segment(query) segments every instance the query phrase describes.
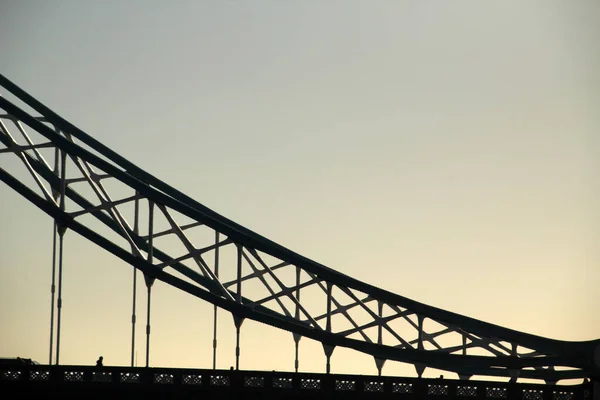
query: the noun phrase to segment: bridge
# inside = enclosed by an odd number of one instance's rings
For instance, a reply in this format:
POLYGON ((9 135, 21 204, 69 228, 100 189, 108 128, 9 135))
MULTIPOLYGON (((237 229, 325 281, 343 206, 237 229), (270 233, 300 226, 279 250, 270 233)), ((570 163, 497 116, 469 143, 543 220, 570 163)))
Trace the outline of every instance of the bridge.
POLYGON ((49 366, 2 367, 1 388, 19 387, 21 391, 72 388, 70 380, 77 378, 83 387, 111 387, 133 382, 145 386, 198 390, 267 391, 285 390, 276 382, 285 382, 292 391, 312 390, 325 396, 332 394, 365 392, 392 394, 409 387, 411 396, 437 395, 455 397, 467 392, 476 397, 499 398, 584 398, 591 393, 591 383, 570 387, 564 396, 561 381, 577 379, 597 380, 600 375, 600 339, 580 342, 556 340, 513 330, 418 302, 358 280, 320 264, 278 244, 212 210, 140 168, 60 116, 5 77, 0 74, 0 155, 19 161, 23 173, 12 174, 0 167, 0 180, 54 221, 49 366), (73 231, 134 268, 133 281, 131 368, 109 367, 102 371, 81 367, 60 365, 64 238, 66 231, 73 231), (213 371, 162 370, 149 367, 152 286, 158 281, 214 305, 213 371), (294 373, 239 372, 240 334, 245 319, 257 321, 269 328, 290 332, 295 348, 294 373), (217 345, 216 323, 218 310, 232 314, 236 332, 236 365, 234 371, 218 371, 215 364, 217 345), (377 375, 373 377, 330 375, 330 360, 337 346, 372 356, 377 375), (147 295, 146 336, 146 369, 134 368, 136 313, 135 295, 141 284, 147 295), (326 375, 300 373, 298 350, 303 337, 322 343, 326 375), (384 377, 381 373, 388 359, 414 365, 417 379, 384 377), (422 376, 428 367, 454 374, 459 380, 429 381, 422 376), (176 241, 184 251, 177 253, 161 244, 165 237, 176 241), (475 379, 503 378, 506 383, 475 381, 475 379), (539 380, 538 390, 523 380, 539 380), (138 270, 145 279, 137 281, 138 270))

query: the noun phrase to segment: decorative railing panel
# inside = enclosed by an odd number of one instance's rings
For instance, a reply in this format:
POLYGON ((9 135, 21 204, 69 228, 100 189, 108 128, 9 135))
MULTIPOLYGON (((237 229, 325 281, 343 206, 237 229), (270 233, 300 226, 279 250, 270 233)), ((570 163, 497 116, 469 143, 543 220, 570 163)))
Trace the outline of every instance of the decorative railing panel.
POLYGON ((422 398, 423 395, 440 400, 453 398, 474 399, 563 400, 591 400, 592 387, 591 383, 569 386, 543 385, 478 381, 467 382, 459 380, 411 378, 326 374, 253 371, 207 370, 152 368, 61 366, 24 365, 20 366, 0 367, 0 398, 4 390, 9 391, 18 385, 42 388, 85 387, 91 390, 90 385, 120 387, 125 391, 150 385, 158 389, 167 387, 204 390, 242 393, 246 390, 263 393, 304 393, 309 397, 311 392, 323 395, 338 393, 352 394, 364 398, 384 394, 397 395, 401 398, 422 398))

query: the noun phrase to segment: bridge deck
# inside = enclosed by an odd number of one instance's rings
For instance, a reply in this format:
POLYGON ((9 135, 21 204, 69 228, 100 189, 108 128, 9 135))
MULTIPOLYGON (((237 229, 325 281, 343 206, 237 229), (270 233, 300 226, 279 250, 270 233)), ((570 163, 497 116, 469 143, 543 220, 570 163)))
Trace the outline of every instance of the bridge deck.
POLYGON ((479 381, 469 381, 352 375, 278 372, 151 368, 68 366, 16 365, 12 366, 0 366, 0 398, 14 397, 17 393, 27 398, 36 396, 73 395, 82 398, 126 398, 227 399, 243 398, 278 399, 349 399, 354 398, 393 399, 474 399, 565 400, 592 400, 592 386, 588 384, 569 386, 561 386, 479 381))

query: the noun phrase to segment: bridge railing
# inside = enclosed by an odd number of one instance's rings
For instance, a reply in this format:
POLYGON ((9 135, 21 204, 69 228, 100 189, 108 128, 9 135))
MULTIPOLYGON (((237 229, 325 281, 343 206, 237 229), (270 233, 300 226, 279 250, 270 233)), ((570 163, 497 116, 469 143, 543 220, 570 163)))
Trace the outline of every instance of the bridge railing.
POLYGON ((14 365, 16 366, 0 366, 0 386, 9 386, 13 384, 41 385, 50 384, 54 387, 66 385, 71 386, 81 385, 88 386, 142 386, 179 387, 242 392, 279 392, 282 396, 287 392, 303 392, 307 395, 342 394, 376 397, 380 394, 397 395, 404 398, 417 398, 510 399, 535 400, 592 400, 592 388, 590 384, 568 386, 494 382, 375 376, 255 371, 211 370, 163 368, 100 367, 80 366, 14 365))

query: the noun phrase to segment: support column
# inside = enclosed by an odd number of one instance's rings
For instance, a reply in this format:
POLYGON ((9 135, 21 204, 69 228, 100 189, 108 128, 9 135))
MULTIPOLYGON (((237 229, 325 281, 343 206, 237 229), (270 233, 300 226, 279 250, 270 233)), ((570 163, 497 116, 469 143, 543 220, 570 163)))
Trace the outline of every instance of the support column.
MULTIPOLYGON (((327 304, 326 327, 326 331, 331 333, 332 329, 331 316, 332 294, 332 284, 329 282, 327 282, 327 304)), ((336 346, 325 344, 324 342, 323 346, 326 357, 326 373, 329 374, 330 372, 330 364, 331 356, 335 347, 336 346)))
MULTIPOLYGON (((136 314, 136 303, 137 281, 137 269, 133 266, 133 278, 132 301, 132 316, 131 320, 132 326, 131 358, 131 367, 135 367, 135 336, 136 314)), ((136 190, 135 206, 134 213, 134 232, 136 236, 139 234, 139 194, 136 190)))
MULTIPOLYGON (((154 282, 154 278, 147 275, 144 275, 146 285, 147 289, 147 313, 146 336, 146 367, 149 367, 150 339, 150 334, 151 330, 150 326, 151 306, 151 288, 154 282)), ((148 261, 151 265, 153 262, 153 215, 154 203, 149 200, 149 226, 148 235, 149 239, 148 244, 148 261)))
MULTIPOLYGON (((237 254, 237 288, 236 299, 238 303, 242 304, 242 271, 242 256, 243 248, 241 244, 237 244, 238 253, 237 254)), ((236 330, 236 365, 235 369, 239 371, 240 347, 240 332, 242 324, 244 320, 244 317, 239 317, 234 314, 233 317, 236 330)))
POLYGON ((58 229, 59 231, 59 257, 58 280, 58 288, 57 311, 57 323, 56 346, 56 365, 59 365, 60 348, 61 328, 62 304, 62 290, 63 264, 64 242, 64 234, 67 229, 63 226, 59 225, 58 229))
POLYGON ((52 365, 53 351, 54 325, 54 320, 55 318, 54 313, 55 295, 56 285, 55 287, 56 271, 56 257, 57 239, 56 241, 57 233, 57 224, 54 220, 53 227, 53 243, 52 266, 51 289, 51 311, 50 332, 49 355, 49 365, 52 365))
MULTIPOLYGON (((510 376, 510 382, 512 383, 516 383, 518 378, 520 374, 520 369, 517 369, 511 368, 509 372, 510 376)), ((518 357, 517 350, 517 344, 513 343, 511 347, 511 356, 515 361, 518 357)), ((545 384, 548 384, 547 380, 545 384)))
MULTIPOLYGON (((467 339, 465 335, 463 333, 462 338, 462 355, 467 355, 467 346, 466 348, 467 343, 467 339)), ((465 374, 458 374, 459 379, 462 380, 469 380, 471 377, 471 375, 465 374)))
POLYGON ((152 278, 146 279, 147 291, 147 313, 146 336, 146 367, 150 367, 149 366, 150 339, 151 327, 150 323, 151 309, 151 287, 152 283, 147 282, 152 278))
MULTIPOLYGON (((57 229, 59 237, 59 255, 58 288, 57 313, 57 324, 56 347, 56 365, 59 365, 60 347, 61 320, 62 312, 62 282, 63 270, 64 236, 66 230, 66 226, 59 222, 57 222, 57 229)), ((60 204, 61 211, 65 211, 66 174, 66 152, 61 151, 61 173, 60 204)))
MULTIPOLYGON (((554 380, 544 379, 545 384, 547 385, 551 385, 553 386, 557 384, 557 380, 554 380)), ((551 366, 548 367, 547 370, 552 371, 554 371, 555 367, 551 365, 551 366)), ((515 381, 516 383, 516 379, 515 377, 515 381)), ((512 382, 512 379, 511 380, 512 382)))
POLYGON ((241 327, 244 321, 244 319, 245 318, 234 315, 233 317, 236 330, 236 349, 235 353, 236 357, 236 361, 235 370, 239 370, 240 350, 240 333, 241 327))
MULTIPOLYGON (((417 316, 418 320, 418 350, 424 350, 423 339, 423 317, 419 315, 417 316)), ((426 367, 425 365, 420 363, 416 363, 415 368, 419 378, 422 378, 423 373, 426 367)))
MULTIPOLYGON (((57 232, 58 228, 56 220, 53 223, 53 239, 52 262, 51 291, 51 310, 50 333, 49 356, 49 365, 52 365, 53 352, 54 326, 55 315, 54 314, 56 284, 56 274, 57 232)), ((60 153, 58 148, 55 148, 54 174, 58 177, 59 175, 59 167, 60 153)), ((59 201, 60 195, 60 191, 52 187, 52 195, 55 202, 59 201)))
POLYGON ((323 343, 323 347, 326 357, 326 374, 330 374, 330 360, 333 352, 336 346, 323 343))
MULTIPOLYGON (((382 315, 383 303, 380 301, 378 301, 378 319, 379 317, 378 326, 378 345, 382 345, 382 315)), ((375 357, 374 358, 378 372, 378 376, 381 376, 383 367, 386 361, 385 359, 382 359, 375 357)))
MULTIPOLYGON (((295 297, 296 295, 295 318, 298 322, 300 318, 300 310, 299 306, 300 302, 300 275, 301 269, 296 266, 296 290, 295 297)), ((296 374, 299 369, 299 343, 302 336, 298 334, 294 333, 293 337, 295 344, 295 362, 294 364, 296 374)))
MULTIPOLYGON (((214 304, 214 310, 213 333, 213 370, 216 369, 217 349, 217 315, 218 307, 214 304)), ((219 246, 218 246, 220 238, 220 234, 217 230, 215 233, 215 251, 214 270, 217 280, 219 276, 219 246)))

